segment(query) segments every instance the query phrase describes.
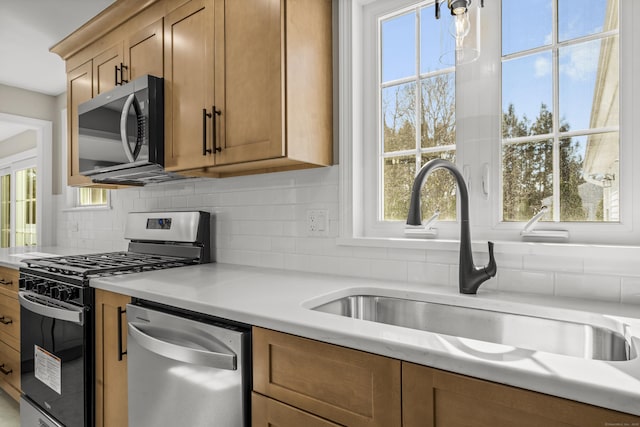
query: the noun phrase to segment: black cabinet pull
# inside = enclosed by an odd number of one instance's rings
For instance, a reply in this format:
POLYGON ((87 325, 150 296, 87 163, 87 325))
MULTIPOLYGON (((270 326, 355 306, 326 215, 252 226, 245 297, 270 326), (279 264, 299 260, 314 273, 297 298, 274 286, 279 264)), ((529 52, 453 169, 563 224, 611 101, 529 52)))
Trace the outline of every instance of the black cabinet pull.
MULTIPOLYGON (((203 133, 202 150, 202 155, 206 157, 207 154, 212 152, 212 150, 207 148, 206 128, 207 126, 207 118, 211 118, 212 114, 207 112, 206 108, 203 108, 202 112, 203 112, 202 120, 203 130, 202 135, 203 133)), ((214 134, 215 132, 215 119, 214 121, 214 134)))
POLYGON ((5 365, 4 363, 0 365, 0 372, 5 375, 8 375, 12 373, 12 369, 7 369, 6 370, 5 365))
POLYGON ((118 322, 117 326, 118 330, 118 361, 123 361, 123 356, 127 354, 127 350, 123 351, 123 336, 122 329, 123 321, 123 316, 127 312, 121 307, 117 307, 118 322))
POLYGON ((129 83, 127 82, 129 81, 124 79, 124 74, 123 74, 125 69, 129 68, 121 62, 119 68, 118 65, 115 65, 115 86, 122 85, 125 83, 129 83), (119 74, 120 81, 118 81, 118 76, 119 74))
MULTIPOLYGON (((215 149, 216 152, 222 152, 222 147, 217 146, 217 127, 216 123, 217 123, 216 117, 214 117, 213 120, 213 145, 215 149)), ((222 113, 221 110, 216 109, 215 105, 213 105, 212 108, 213 113, 217 116, 221 116, 222 113)))
POLYGON ((118 75, 119 69, 117 65, 114 66, 115 70, 114 69, 115 73, 115 86, 117 86, 119 85, 118 80, 118 75))
POLYGON ((1 317, 0 318, 0 323, 5 324, 3 325, 8 325, 13 323, 12 319, 4 316, 3 316, 1 317))
POLYGON ((0 279, 0 285, 4 285, 11 286, 13 282, 11 281, 13 280, 8 280, 8 281, 4 279, 0 279))

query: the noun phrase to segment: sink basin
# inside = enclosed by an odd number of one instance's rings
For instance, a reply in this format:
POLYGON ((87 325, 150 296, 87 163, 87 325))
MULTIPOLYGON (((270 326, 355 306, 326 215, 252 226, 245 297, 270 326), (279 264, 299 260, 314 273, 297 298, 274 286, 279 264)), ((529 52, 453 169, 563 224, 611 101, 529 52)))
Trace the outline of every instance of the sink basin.
POLYGON ((630 360, 636 356, 632 346, 620 333, 610 329, 586 324, 450 305, 398 298, 368 295, 354 295, 340 298, 312 308, 312 310, 358 319, 421 330, 458 337, 468 338, 521 348, 595 360, 620 361, 630 360))

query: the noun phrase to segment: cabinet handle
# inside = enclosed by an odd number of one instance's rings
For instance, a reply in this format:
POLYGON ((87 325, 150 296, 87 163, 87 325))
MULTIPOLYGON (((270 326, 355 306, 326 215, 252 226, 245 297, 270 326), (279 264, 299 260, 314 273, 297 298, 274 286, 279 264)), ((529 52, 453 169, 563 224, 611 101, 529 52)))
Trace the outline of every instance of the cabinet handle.
POLYGON ((4 316, 3 316, 1 317, 0 318, 0 323, 5 324, 3 325, 8 325, 13 323, 12 319, 4 316))
POLYGON ((12 280, 8 280, 8 281, 4 279, 0 279, 0 285, 4 285, 11 286, 13 284, 12 280))
POLYGON ((128 83, 128 80, 124 80, 124 76, 123 74, 125 69, 129 68, 121 62, 119 68, 116 64, 115 67, 115 86, 122 85, 125 83, 128 83), (118 83, 118 73, 120 77, 120 81, 118 83))
POLYGON ((117 86, 119 85, 118 80, 118 73, 119 69, 117 65, 114 66, 115 70, 114 69, 115 73, 115 86, 117 86))
MULTIPOLYGON (((216 117, 213 117, 213 145, 215 149, 216 152, 220 152, 222 151, 222 147, 217 145, 217 128, 216 124, 217 122, 216 117)), ((217 116, 221 116, 222 112, 221 111, 216 109, 215 104, 212 108, 213 113, 217 116)))
POLYGON ((4 363, 0 365, 0 372, 5 375, 8 375, 12 373, 12 369, 7 369, 6 370, 5 365, 4 363))
MULTIPOLYGON (((211 118, 212 114, 207 112, 206 108, 203 108, 202 112, 203 112, 202 122, 203 126, 203 140, 202 155, 206 157, 207 154, 212 152, 212 150, 207 148, 206 127, 207 123, 207 118, 211 118)), ((215 119, 214 121, 214 135, 215 133, 215 119)))
POLYGON ((122 331, 123 321, 122 323, 123 316, 127 312, 121 307, 117 307, 118 321, 117 327, 118 329, 118 361, 123 361, 123 356, 127 354, 127 350, 123 351, 123 336, 122 331))

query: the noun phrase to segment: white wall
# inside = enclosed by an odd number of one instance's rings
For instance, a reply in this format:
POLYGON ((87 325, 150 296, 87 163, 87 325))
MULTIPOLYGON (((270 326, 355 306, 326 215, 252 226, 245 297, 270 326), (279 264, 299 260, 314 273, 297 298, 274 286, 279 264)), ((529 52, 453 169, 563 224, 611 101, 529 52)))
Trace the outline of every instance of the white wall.
MULTIPOLYGON (((216 255, 219 262, 383 279, 457 286, 457 272, 458 258, 457 245, 448 245, 449 250, 384 248, 339 245, 337 241, 339 226, 339 166, 325 168, 223 179, 190 180, 112 192, 112 210, 98 211, 63 211, 64 197, 57 196, 57 245, 102 250, 125 250, 124 225, 126 213, 132 211, 182 209, 198 209, 213 212, 216 217, 216 255), (330 228, 328 237, 307 237, 306 218, 308 209, 329 209, 330 228)), ((498 269, 497 277, 484 284, 482 288, 566 296, 575 296, 608 301, 640 304, 640 275, 635 248, 618 248, 602 258, 602 251, 592 251, 583 247, 536 245, 514 247, 498 242, 496 246, 498 269)), ((486 254, 475 255, 477 264, 486 263, 486 254)))

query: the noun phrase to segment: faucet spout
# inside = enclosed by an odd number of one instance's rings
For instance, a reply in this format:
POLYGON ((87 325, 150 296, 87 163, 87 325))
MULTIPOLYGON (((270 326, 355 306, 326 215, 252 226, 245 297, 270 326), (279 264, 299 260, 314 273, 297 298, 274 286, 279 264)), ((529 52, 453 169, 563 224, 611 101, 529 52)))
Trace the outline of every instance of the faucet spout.
POLYGON ((460 240, 459 291, 464 294, 476 294, 478 288, 485 281, 495 276, 497 269, 493 251, 493 242, 488 242, 490 260, 486 266, 476 267, 473 260, 471 244, 469 221, 469 199, 467 187, 461 172, 453 163, 443 159, 434 159, 425 164, 420 170, 416 176, 413 184, 407 221, 407 225, 421 225, 422 221, 420 205, 420 192, 429 174, 437 169, 444 169, 451 173, 456 180, 460 199, 460 221, 461 227, 460 240))

